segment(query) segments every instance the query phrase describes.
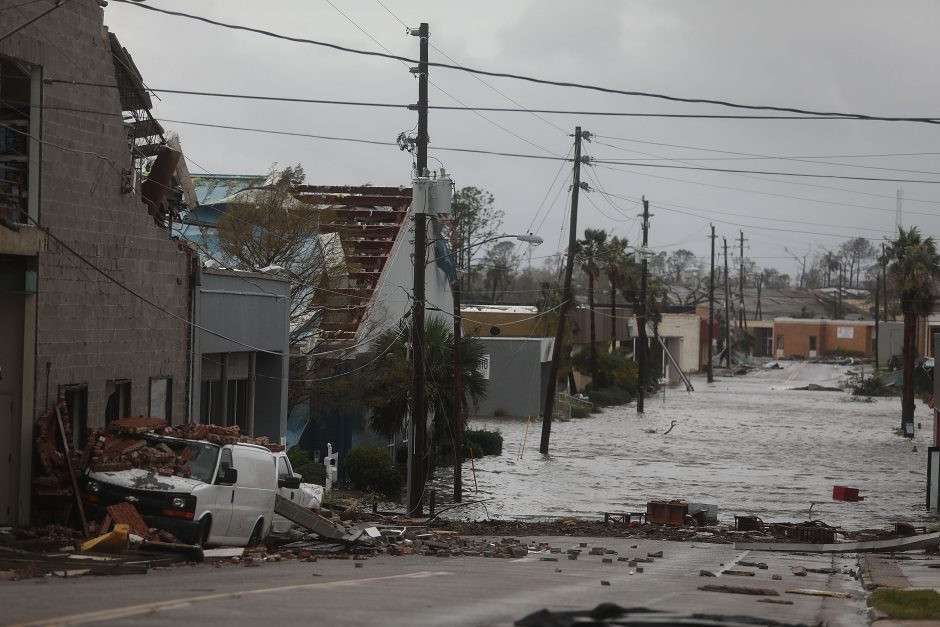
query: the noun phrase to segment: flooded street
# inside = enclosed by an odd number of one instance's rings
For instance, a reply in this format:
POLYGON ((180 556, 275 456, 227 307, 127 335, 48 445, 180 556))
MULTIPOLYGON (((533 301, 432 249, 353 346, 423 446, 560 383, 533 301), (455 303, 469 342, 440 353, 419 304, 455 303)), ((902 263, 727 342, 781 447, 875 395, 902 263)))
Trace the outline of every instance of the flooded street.
MULTIPOLYGON (((846 367, 781 361, 783 369, 755 371, 736 378, 719 378, 711 385, 702 377, 693 377, 694 393, 675 388, 646 400, 646 415, 637 417, 635 405, 608 409, 587 418, 554 423, 548 459, 538 453, 541 423, 530 424, 525 449, 521 450, 527 422, 503 419, 473 420, 472 428, 498 429, 504 436, 503 455, 475 460, 473 474, 469 460, 464 467, 465 501, 486 501, 482 504, 451 511, 454 516, 504 518, 576 516, 597 517, 606 511, 644 511, 647 500, 654 498, 684 498, 691 501, 718 504, 721 522, 733 522, 733 515, 754 514, 768 521, 799 521, 817 519, 850 529, 884 527, 898 520, 925 519, 926 454, 933 422, 928 407, 917 402, 914 442, 894 435, 900 421, 900 398, 877 399, 870 403, 852 401, 848 393, 787 390, 813 383, 830 386, 845 376, 846 367), (831 500, 833 484, 857 487, 866 500, 855 504, 831 500), (663 434, 674 419, 676 426, 667 436, 663 434)), ((440 493, 450 492, 451 474, 444 468, 434 477, 440 493)))

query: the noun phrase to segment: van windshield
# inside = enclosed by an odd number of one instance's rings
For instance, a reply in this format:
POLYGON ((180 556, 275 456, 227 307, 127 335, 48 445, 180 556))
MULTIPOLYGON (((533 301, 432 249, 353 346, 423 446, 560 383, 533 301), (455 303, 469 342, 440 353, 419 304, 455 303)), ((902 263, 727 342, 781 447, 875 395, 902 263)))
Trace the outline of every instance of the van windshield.
POLYGON ((195 441, 187 441, 184 446, 190 450, 190 457, 187 464, 189 471, 188 476, 206 483, 212 483, 217 460, 219 452, 219 446, 207 442, 195 441))

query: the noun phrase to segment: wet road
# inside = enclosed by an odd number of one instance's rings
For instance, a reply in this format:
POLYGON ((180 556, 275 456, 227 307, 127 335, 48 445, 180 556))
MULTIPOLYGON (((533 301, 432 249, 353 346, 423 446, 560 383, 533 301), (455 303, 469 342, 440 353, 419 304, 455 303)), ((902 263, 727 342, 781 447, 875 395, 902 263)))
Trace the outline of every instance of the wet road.
POLYGON ((732 546, 614 539, 540 538, 564 550, 584 541, 588 547, 602 546, 622 556, 644 556, 651 551, 663 551, 663 557, 643 565, 643 572, 622 562, 603 563, 604 556, 591 556, 587 547, 577 560, 543 561, 558 558, 559 554, 535 553, 520 559, 489 559, 470 557, 379 556, 364 562, 341 560, 265 563, 256 569, 233 565, 216 568, 209 565, 163 569, 139 576, 27 580, 0 585, 1 623, 50 627, 65 625, 289 625, 476 626, 509 627, 517 619, 546 607, 556 611, 592 608, 605 601, 627 607, 648 607, 667 612, 742 615, 837 627, 866 624, 864 593, 847 572, 855 561, 827 555, 803 556, 736 551, 732 546), (791 605, 776 605, 760 602, 767 597, 699 591, 701 584, 770 588, 791 605), (830 599, 786 593, 791 588, 813 588, 847 593, 848 598, 830 599), (796 578, 789 568, 794 565, 834 571, 796 578), (768 563, 766 571, 734 564, 743 559, 768 563), (751 577, 724 575, 730 569, 754 571, 751 577), (701 578, 701 569, 716 573, 716 578, 701 578))
MULTIPOLYGON (((474 461, 475 474, 465 465, 465 501, 485 500, 485 504, 453 510, 454 516, 517 518, 575 515, 594 518, 606 511, 643 511, 650 498, 685 498, 692 501, 718 504, 720 519, 730 523, 734 514, 754 514, 768 521, 797 521, 818 519, 850 529, 882 527, 899 520, 923 520, 926 489, 926 453, 932 425, 929 408, 918 402, 914 423, 923 423, 912 441, 894 435, 900 421, 900 398, 878 399, 871 403, 853 402, 847 393, 789 390, 809 383, 832 384, 845 376, 846 367, 781 361, 783 369, 759 371, 709 384, 703 377, 694 378, 695 393, 674 389, 646 401, 646 414, 638 417, 633 406, 607 409, 588 418, 554 423, 548 459, 538 453, 541 423, 530 424, 525 450, 521 451, 526 421, 499 419, 473 421, 472 428, 498 429, 504 436, 504 454, 474 461), (858 504, 831 501, 832 485, 857 486, 866 499, 858 504), (670 434, 663 434, 674 419, 677 424, 670 434)), ((451 474, 443 468, 435 478, 442 494, 450 490, 451 474)))

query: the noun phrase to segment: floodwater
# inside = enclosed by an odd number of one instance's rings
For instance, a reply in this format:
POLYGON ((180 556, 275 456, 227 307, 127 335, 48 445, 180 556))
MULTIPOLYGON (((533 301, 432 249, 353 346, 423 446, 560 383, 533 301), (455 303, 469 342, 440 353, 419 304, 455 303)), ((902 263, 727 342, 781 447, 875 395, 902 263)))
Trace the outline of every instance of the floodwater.
MULTIPOLYGON (((787 389, 813 383, 830 386, 846 376, 846 366, 780 361, 783 369, 758 371, 708 384, 704 377, 693 377, 694 393, 675 387, 646 400, 645 415, 638 416, 634 405, 606 409, 587 418, 553 422, 549 457, 538 454, 541 423, 524 421, 501 419, 475 419, 470 428, 498 429, 504 436, 503 455, 481 458, 464 465, 464 503, 472 503, 449 511, 449 517, 521 519, 572 516, 595 518, 606 512, 640 512, 650 498, 679 498, 718 505, 721 522, 733 522, 733 515, 759 515, 764 521, 793 522, 815 519, 850 529, 885 527, 899 520, 925 520, 927 449, 932 428, 931 410, 917 402, 914 441, 894 435, 900 421, 900 398, 878 399, 871 403, 854 401, 846 392, 802 391, 787 389), (856 504, 831 500, 833 485, 858 487, 865 500, 856 504), (675 428, 664 434, 674 420, 675 428)), ((449 493, 453 474, 440 468, 434 482, 439 494, 449 493)))

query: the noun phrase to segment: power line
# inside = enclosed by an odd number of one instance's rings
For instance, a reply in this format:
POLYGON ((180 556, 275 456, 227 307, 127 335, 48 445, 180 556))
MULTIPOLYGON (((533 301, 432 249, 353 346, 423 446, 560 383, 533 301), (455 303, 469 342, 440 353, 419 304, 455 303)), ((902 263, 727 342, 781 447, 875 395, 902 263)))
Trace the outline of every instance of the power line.
MULTIPOLYGON (((658 118, 679 119, 707 119, 807 121, 847 120, 858 121, 854 116, 838 116, 822 117, 814 115, 808 116, 729 115, 715 114, 678 114, 611 111, 567 110, 536 108, 511 108, 501 107, 429 105, 429 110, 465 112, 487 112, 616 117, 658 118)), ((147 87, 152 92, 196 96, 294 103, 402 109, 410 109, 413 105, 406 103, 394 103, 322 99, 281 96, 263 96, 259 95, 147 87)), ((119 89, 113 84, 50 78, 43 81, 47 84, 60 84, 119 89)), ((939 121, 940 118, 924 118, 939 121)))
MULTIPOLYGON (((199 122, 158 118, 162 122, 238 131, 251 132, 316 139, 399 147, 399 143, 385 141, 322 135, 246 127, 199 122)), ((435 146, 429 146, 429 149, 434 151, 455 152, 530 159, 558 161, 571 161, 564 157, 493 151, 481 149, 435 146)))
MULTIPOLYGON (((328 4, 348 21, 356 28, 389 54, 394 54, 378 40, 330 0, 323 0, 328 4)), ((490 119, 478 111, 473 111, 477 116, 492 125, 526 143, 549 154, 555 154, 555 153, 525 138, 511 130, 490 119)), ((461 105, 466 106, 461 100, 454 96, 432 81, 428 80, 429 84, 449 98, 461 105)), ((407 70, 408 68, 407 64, 403 64, 407 70)))
POLYGON ((54 241, 75 257, 108 280, 136 298, 170 317, 209 334, 233 343, 255 351, 277 356, 284 356, 284 353, 258 347, 242 342, 202 326, 170 311, 161 306, 110 275, 58 237, 47 227, 42 226, 33 218, 27 215, 27 219, 54 241))
MULTIPOLYGON (((24 29, 45 16, 67 4, 71 0, 56 0, 55 4, 22 24, 9 31, 0 37, 0 42, 4 41, 16 33, 24 29)), ((17 6, 24 6, 24 4, 16 5, 17 6)))
MULTIPOLYGON (((763 191, 684 179, 659 175, 605 165, 601 165, 600 167, 616 171, 624 172, 641 176, 676 182, 713 188, 787 199, 797 200, 819 204, 857 208, 876 211, 888 211, 895 214, 895 209, 888 209, 881 207, 876 207, 836 201, 830 201, 779 193, 763 191)), ((907 213, 929 216, 936 216, 935 213, 907 211, 907 213)), ((778 181, 783 184, 789 181, 778 181)))
POLYGON ((643 163, 627 160, 592 159, 590 163, 626 165, 633 167, 659 168, 672 169, 706 171, 725 173, 737 173, 800 177, 866 181, 932 184, 940 184, 940 181, 917 179, 902 179, 875 177, 866 177, 842 175, 787 172, 718 168, 701 166, 674 165, 643 163))
MULTIPOLYGON (((690 157, 698 161, 733 160, 784 160, 805 163, 901 172, 910 173, 940 175, 938 172, 883 167, 860 164, 855 164, 821 161, 815 159, 836 158, 860 158, 894 156, 919 156, 936 155, 940 153, 913 153, 870 155, 850 155, 810 157, 788 156, 777 156, 738 152, 706 148, 620 138, 613 138, 622 141, 644 144, 691 149, 707 152, 737 155, 739 157, 690 157)), ((650 161, 659 160, 684 162, 684 159, 669 157, 656 157, 652 159, 634 159, 638 161, 650 161)), ((627 152, 637 152, 611 144, 594 141, 599 144, 627 152)))
MULTIPOLYGON (((680 97, 655 93, 623 90, 595 85, 551 80, 504 72, 490 71, 452 64, 428 62, 429 66, 500 78, 505 78, 540 84, 629 96, 649 98, 681 103, 714 105, 737 109, 771 111, 828 117, 843 117, 860 120, 916 122, 934 124, 940 123, 937 118, 915 117, 889 117, 839 112, 827 112, 789 107, 765 105, 751 105, 712 99, 680 97)), ((164 14, 189 19, 224 28, 252 33, 281 40, 317 46, 358 55, 389 59, 412 64, 418 64, 419 60, 392 54, 358 49, 327 42, 284 35, 261 29, 218 21, 210 18, 164 9, 130 0, 115 0, 113 1, 164 14)))

